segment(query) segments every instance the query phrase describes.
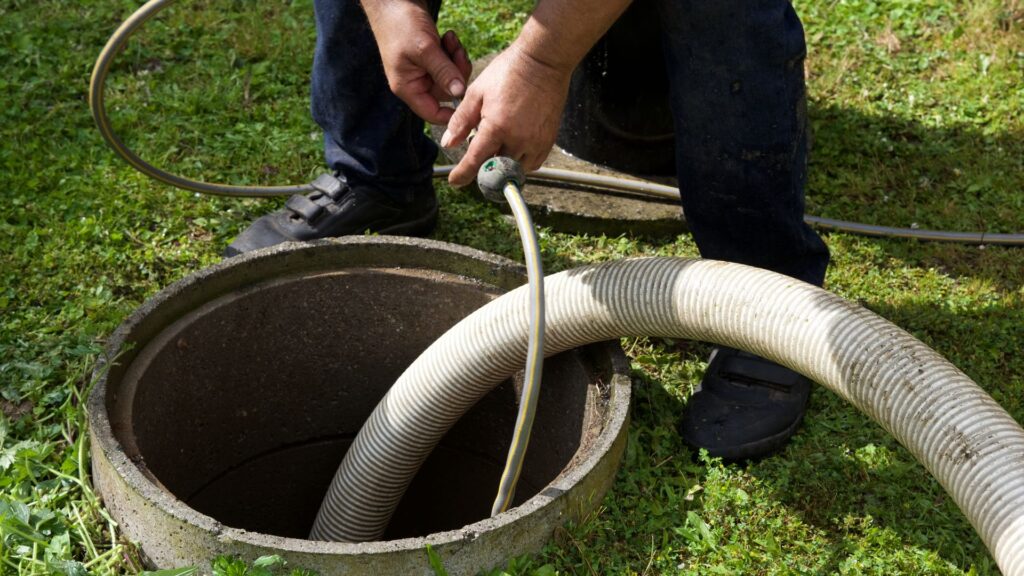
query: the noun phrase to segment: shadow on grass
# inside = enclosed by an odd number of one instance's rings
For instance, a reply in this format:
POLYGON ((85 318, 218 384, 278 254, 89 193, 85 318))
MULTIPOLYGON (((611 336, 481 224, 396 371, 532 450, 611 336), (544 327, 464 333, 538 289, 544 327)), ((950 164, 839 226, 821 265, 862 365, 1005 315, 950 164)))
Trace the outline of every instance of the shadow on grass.
POLYGON ((1022 135, 988 126, 959 125, 952 128, 939 128, 892 115, 875 116, 850 108, 812 103, 809 111, 813 140, 809 156, 810 211, 823 216, 860 220, 874 224, 895 226, 1024 233, 1024 177, 1024 139, 1022 135))
MULTIPOLYGON (((931 268, 962 281, 988 283, 1000 290, 1011 293, 1020 289, 1024 284, 1024 247, 990 246, 983 247, 972 245, 901 240, 889 240, 877 243, 885 254, 908 265, 927 269, 931 268)), ((1020 227, 1024 234, 1024 223, 1020 227)))
MULTIPOLYGON (((951 128, 939 128, 892 115, 874 116, 846 107, 811 103, 809 114, 812 125, 812 143, 809 157, 807 214, 880 225, 971 232, 1024 233, 1024 135, 989 125, 961 125, 951 128)), ((892 239, 876 243, 886 254, 926 267, 934 267, 958 277, 984 278, 1004 289, 1017 290, 1024 282, 1024 268, 1020 248, 892 239)))

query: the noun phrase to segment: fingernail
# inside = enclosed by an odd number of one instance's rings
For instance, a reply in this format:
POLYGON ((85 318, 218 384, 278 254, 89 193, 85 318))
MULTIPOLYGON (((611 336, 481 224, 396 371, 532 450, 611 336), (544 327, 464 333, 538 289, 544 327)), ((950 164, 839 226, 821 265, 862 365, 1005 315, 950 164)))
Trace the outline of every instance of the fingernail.
POLYGON ((465 88, 463 83, 459 80, 452 80, 448 86, 449 93, 453 96, 457 97, 461 96, 465 88))
POLYGON ((448 147, 452 139, 452 136, 448 129, 446 129, 442 136, 440 141, 441 147, 446 148, 448 147))

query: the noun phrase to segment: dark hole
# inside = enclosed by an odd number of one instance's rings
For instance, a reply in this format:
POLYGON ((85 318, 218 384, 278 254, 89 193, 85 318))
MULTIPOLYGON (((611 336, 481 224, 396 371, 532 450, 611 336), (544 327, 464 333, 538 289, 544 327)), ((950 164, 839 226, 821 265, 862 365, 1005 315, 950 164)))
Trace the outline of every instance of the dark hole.
MULTIPOLYGON (((228 295, 170 326, 139 353, 125 377, 125 390, 137 383, 135 394, 111 398, 114 428, 129 455, 179 499, 228 526, 282 536, 305 538, 334 472, 353 438, 381 397, 419 353, 457 321, 494 297, 495 290, 458 276, 415 270, 350 269, 343 272, 277 280, 228 295)), ((510 379, 486 396, 444 437, 407 492, 387 532, 386 539, 423 535, 460 527, 488 516, 514 425, 517 393, 510 379)), ((584 437, 585 415, 596 388, 584 354, 572 350, 546 361, 540 407, 517 495, 517 504, 538 493, 568 465, 584 437)))

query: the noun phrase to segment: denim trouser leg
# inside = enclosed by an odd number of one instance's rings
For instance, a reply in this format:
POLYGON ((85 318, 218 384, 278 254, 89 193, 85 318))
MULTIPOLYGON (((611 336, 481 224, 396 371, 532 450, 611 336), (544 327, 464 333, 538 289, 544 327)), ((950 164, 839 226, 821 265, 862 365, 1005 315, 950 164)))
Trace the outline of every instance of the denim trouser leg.
MULTIPOLYGON (((359 0, 314 0, 317 38, 312 75, 311 105, 313 118, 324 131, 326 163, 331 169, 341 172, 352 183, 371 183, 398 201, 409 201, 412 189, 430 180, 437 147, 423 132, 424 124, 410 109, 389 90, 377 45, 359 0)), ((431 0, 431 4, 435 17, 441 0, 431 0)))
POLYGON ((677 142, 677 168, 685 216, 703 257, 742 263, 769 269, 821 286, 829 257, 826 245, 803 221, 807 122, 803 63, 806 50, 802 25, 788 0, 656 0, 659 6, 677 142))
MULTIPOLYGON (((686 217, 703 257, 744 263, 784 273, 820 285, 828 262, 828 251, 821 239, 803 221, 806 156, 806 109, 802 63, 805 52, 803 30, 791 5, 785 0, 656 0, 661 18, 677 141, 677 169, 686 217)), ((428 180, 437 147, 422 133, 423 124, 388 88, 375 41, 357 0, 315 0, 318 35, 313 72, 312 107, 314 118, 324 130, 326 163, 355 182, 373 182, 399 199, 407 199, 409 186, 428 180)), ((435 14, 440 1, 431 1, 435 14)))

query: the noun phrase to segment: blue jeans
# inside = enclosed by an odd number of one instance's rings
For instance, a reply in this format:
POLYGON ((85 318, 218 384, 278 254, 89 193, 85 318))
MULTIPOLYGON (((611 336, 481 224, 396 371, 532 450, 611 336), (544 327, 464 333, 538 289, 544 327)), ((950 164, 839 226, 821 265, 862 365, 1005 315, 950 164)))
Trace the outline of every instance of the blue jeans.
MULTIPOLYGON (((325 158, 329 168, 342 174, 353 184, 372 184, 399 202, 409 202, 413 190, 430 181, 438 148, 424 133, 424 122, 390 91, 383 69, 379 50, 359 0, 314 0, 317 34, 312 76, 311 99, 312 116, 324 131, 325 158)), ((441 0, 429 0, 430 7, 436 19, 441 0)))
MULTIPOLYGON (((802 25, 788 0, 637 0, 657 3, 675 127, 677 168, 684 214, 703 257, 760 266, 821 286, 829 258, 827 246, 803 220, 807 146, 807 122, 803 62, 806 50, 802 25)), ((399 200, 408 200, 409 191, 428 180, 438 149, 423 133, 423 122, 389 91, 373 36, 358 0, 314 0, 318 35, 312 81, 312 113, 325 134, 325 155, 329 167, 344 174, 351 181, 372 183, 399 200)), ((436 16, 440 0, 429 3, 436 16)))

